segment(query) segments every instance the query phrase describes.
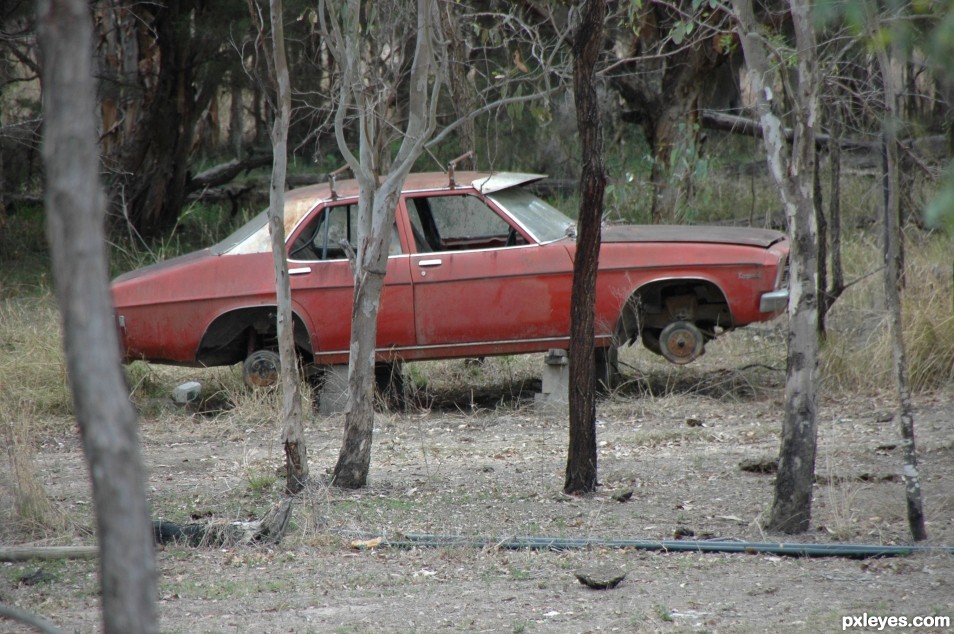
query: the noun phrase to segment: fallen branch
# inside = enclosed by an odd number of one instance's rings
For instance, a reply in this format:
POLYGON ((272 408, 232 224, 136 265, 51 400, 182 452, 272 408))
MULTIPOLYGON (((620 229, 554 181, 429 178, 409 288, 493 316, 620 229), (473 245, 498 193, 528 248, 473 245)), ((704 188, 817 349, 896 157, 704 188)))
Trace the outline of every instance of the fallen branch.
POLYGON ((32 627, 44 634, 60 634, 63 632, 50 622, 38 616, 20 609, 0 603, 0 618, 6 618, 11 619, 32 627))
POLYGON ((284 534, 291 516, 292 498, 286 498, 272 507, 261 520, 247 521, 213 521, 201 523, 178 524, 161 520, 153 521, 154 541, 159 545, 171 543, 184 544, 196 547, 227 547, 260 543, 277 544, 284 534))
MULTIPOLYGON (((746 117, 708 110, 701 110, 700 121, 704 127, 758 138, 762 138, 762 128, 760 122, 746 117)), ((942 157, 946 154, 947 140, 942 134, 924 137, 901 139, 901 148, 925 173, 932 173, 921 157, 926 156, 942 157)), ((870 141, 847 138, 835 139, 843 150, 852 151, 881 152, 882 143, 881 139, 870 141)), ((818 147, 826 147, 833 141, 831 135, 823 133, 815 133, 815 142, 818 147)), ((784 128, 782 132, 785 139, 790 142, 794 139, 794 129, 784 128)))
POLYGON ((44 560, 93 558, 98 556, 98 548, 94 546, 70 546, 68 547, 0 547, 0 561, 9 562, 37 559, 44 560))
POLYGON ((247 172, 253 169, 270 165, 272 160, 271 153, 251 156, 243 159, 235 159, 211 168, 191 177, 186 184, 186 193, 219 186, 231 182, 237 176, 243 172, 247 172))

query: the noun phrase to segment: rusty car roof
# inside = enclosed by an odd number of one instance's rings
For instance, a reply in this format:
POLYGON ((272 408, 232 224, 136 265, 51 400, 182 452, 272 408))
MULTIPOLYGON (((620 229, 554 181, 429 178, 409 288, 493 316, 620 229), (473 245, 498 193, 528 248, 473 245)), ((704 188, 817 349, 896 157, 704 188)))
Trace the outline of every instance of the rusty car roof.
MULTIPOLYGON (((525 173, 503 172, 457 171, 454 176, 457 188, 474 188, 485 193, 489 193, 543 179, 546 175, 525 173)), ((407 192, 450 190, 450 175, 445 172, 422 172, 409 174, 406 179, 402 191, 407 192)), ((297 188, 286 192, 286 202, 295 199, 307 199, 314 202, 332 200, 330 181, 323 183, 297 188)), ((338 198, 347 198, 356 197, 359 192, 357 179, 336 180, 335 189, 338 198)))
MULTIPOLYGON (((445 172, 425 172, 408 174, 401 192, 451 191, 455 189, 476 189, 484 193, 490 193, 544 179, 546 175, 509 172, 458 171, 454 176, 455 188, 451 187, 449 174, 445 172)), ((294 229, 305 215, 317 205, 334 199, 330 181, 289 190, 284 195, 284 227, 286 236, 294 229)), ((262 213, 248 224, 257 223, 262 225, 237 241, 227 240, 220 244, 216 252, 238 254, 264 252, 271 249, 267 221, 262 221, 262 213)), ((353 199, 359 195, 358 182, 355 178, 335 181, 335 197, 339 199, 353 199)))

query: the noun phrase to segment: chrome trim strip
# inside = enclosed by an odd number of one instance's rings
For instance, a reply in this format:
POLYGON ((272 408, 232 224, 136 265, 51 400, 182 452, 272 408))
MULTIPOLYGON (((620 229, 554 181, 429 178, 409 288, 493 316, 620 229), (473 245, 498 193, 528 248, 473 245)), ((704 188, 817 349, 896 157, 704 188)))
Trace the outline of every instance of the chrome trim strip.
MULTIPOLYGON (((469 342, 446 344, 436 344, 420 346, 395 346, 376 348, 376 352, 398 352, 408 350, 435 350, 464 347, 474 347, 513 344, 549 342, 560 342, 569 344, 569 336, 565 337, 556 337, 532 339, 510 340, 502 340, 486 342, 469 342)), ((345 349, 333 351, 322 351, 315 353, 316 357, 335 355, 343 353, 347 355, 349 351, 345 349)), ((607 334, 605 335, 596 335, 595 340, 613 340, 613 335, 607 334)), ((519 354, 535 354, 533 353, 516 353, 519 354)))

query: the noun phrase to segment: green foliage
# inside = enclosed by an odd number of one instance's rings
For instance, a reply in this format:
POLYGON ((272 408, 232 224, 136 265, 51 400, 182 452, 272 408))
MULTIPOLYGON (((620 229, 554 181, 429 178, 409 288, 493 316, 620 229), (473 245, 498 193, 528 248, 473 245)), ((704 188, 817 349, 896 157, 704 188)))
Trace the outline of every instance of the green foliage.
MULTIPOLYGON (((671 151, 666 173, 674 175, 682 175, 681 182, 686 191, 692 193, 696 188, 697 183, 703 182, 708 176, 710 160, 700 153, 696 140, 700 134, 700 124, 694 123, 691 127, 681 122, 678 127, 679 131, 677 135, 678 143, 671 151)), ((691 223, 699 216, 700 210, 692 204, 692 199, 684 201, 676 210, 676 221, 691 223)))
POLYGON ((116 275, 137 268, 210 246, 222 240, 254 216, 261 210, 248 209, 233 216, 230 208, 223 204, 207 204, 196 202, 189 205, 180 215, 173 229, 167 234, 159 238, 147 241, 136 235, 127 235, 114 240, 110 253, 112 274, 116 275))
POLYGON ((949 169, 943 178, 936 195, 926 206, 924 212, 924 219, 928 226, 936 228, 946 227, 949 232, 954 232, 954 169, 949 169))
POLYGON ((941 61, 942 65, 941 69, 949 78, 954 71, 949 64, 942 63, 954 58, 954 1, 950 0, 933 1, 929 0, 920 0, 912 4, 912 10, 917 16, 929 18, 929 23, 934 25, 929 34, 928 43, 928 49, 931 59, 941 61))
MULTIPOLYGON (((606 161, 608 180, 604 197, 604 218, 611 222, 646 223, 650 222, 652 188, 650 182, 653 160, 644 136, 639 130, 630 125, 619 131, 617 142, 609 146, 606 151, 606 161)), ((560 207, 566 214, 568 210, 566 206, 560 207)))
MULTIPOLYGON (((662 26, 669 40, 676 46, 684 45, 696 29, 697 25, 705 20, 710 16, 712 11, 717 10, 719 6, 718 0, 692 0, 688 12, 681 6, 675 13, 676 17, 666 21, 662 26)), ((647 5, 642 0, 631 0, 627 6, 624 20, 634 33, 639 33, 641 21, 641 14, 647 5)))
POLYGON ((52 276, 45 231, 45 219, 42 207, 22 205, 18 207, 15 214, 5 217, 0 213, 0 299, 26 294, 41 295, 49 292, 52 288, 52 276))
POLYGON ((250 491, 259 495, 267 493, 278 481, 278 475, 273 471, 248 469, 246 472, 246 478, 250 491))
POLYGON ((661 604, 657 604, 654 609, 656 613, 657 618, 664 622, 669 623, 675 621, 670 611, 665 606, 661 604))
POLYGON ((604 218, 609 221, 643 224, 651 223, 650 206, 644 203, 652 196, 651 185, 644 179, 637 179, 634 172, 626 172, 621 179, 614 180, 607 184, 605 192, 604 218))

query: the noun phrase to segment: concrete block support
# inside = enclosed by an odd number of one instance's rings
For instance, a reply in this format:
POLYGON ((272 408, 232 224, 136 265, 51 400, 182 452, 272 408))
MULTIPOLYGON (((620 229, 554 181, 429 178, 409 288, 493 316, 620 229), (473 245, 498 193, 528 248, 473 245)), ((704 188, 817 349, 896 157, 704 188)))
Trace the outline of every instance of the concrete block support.
POLYGON ((201 383, 194 381, 191 381, 178 385, 173 391, 172 397, 175 403, 182 405, 190 403, 198 399, 201 392, 201 383))
POLYGON ((537 406, 564 406, 568 403, 569 385, 569 373, 568 354, 566 350, 558 349, 552 349, 544 356, 544 365, 542 381, 542 392, 535 396, 535 402, 537 406))

